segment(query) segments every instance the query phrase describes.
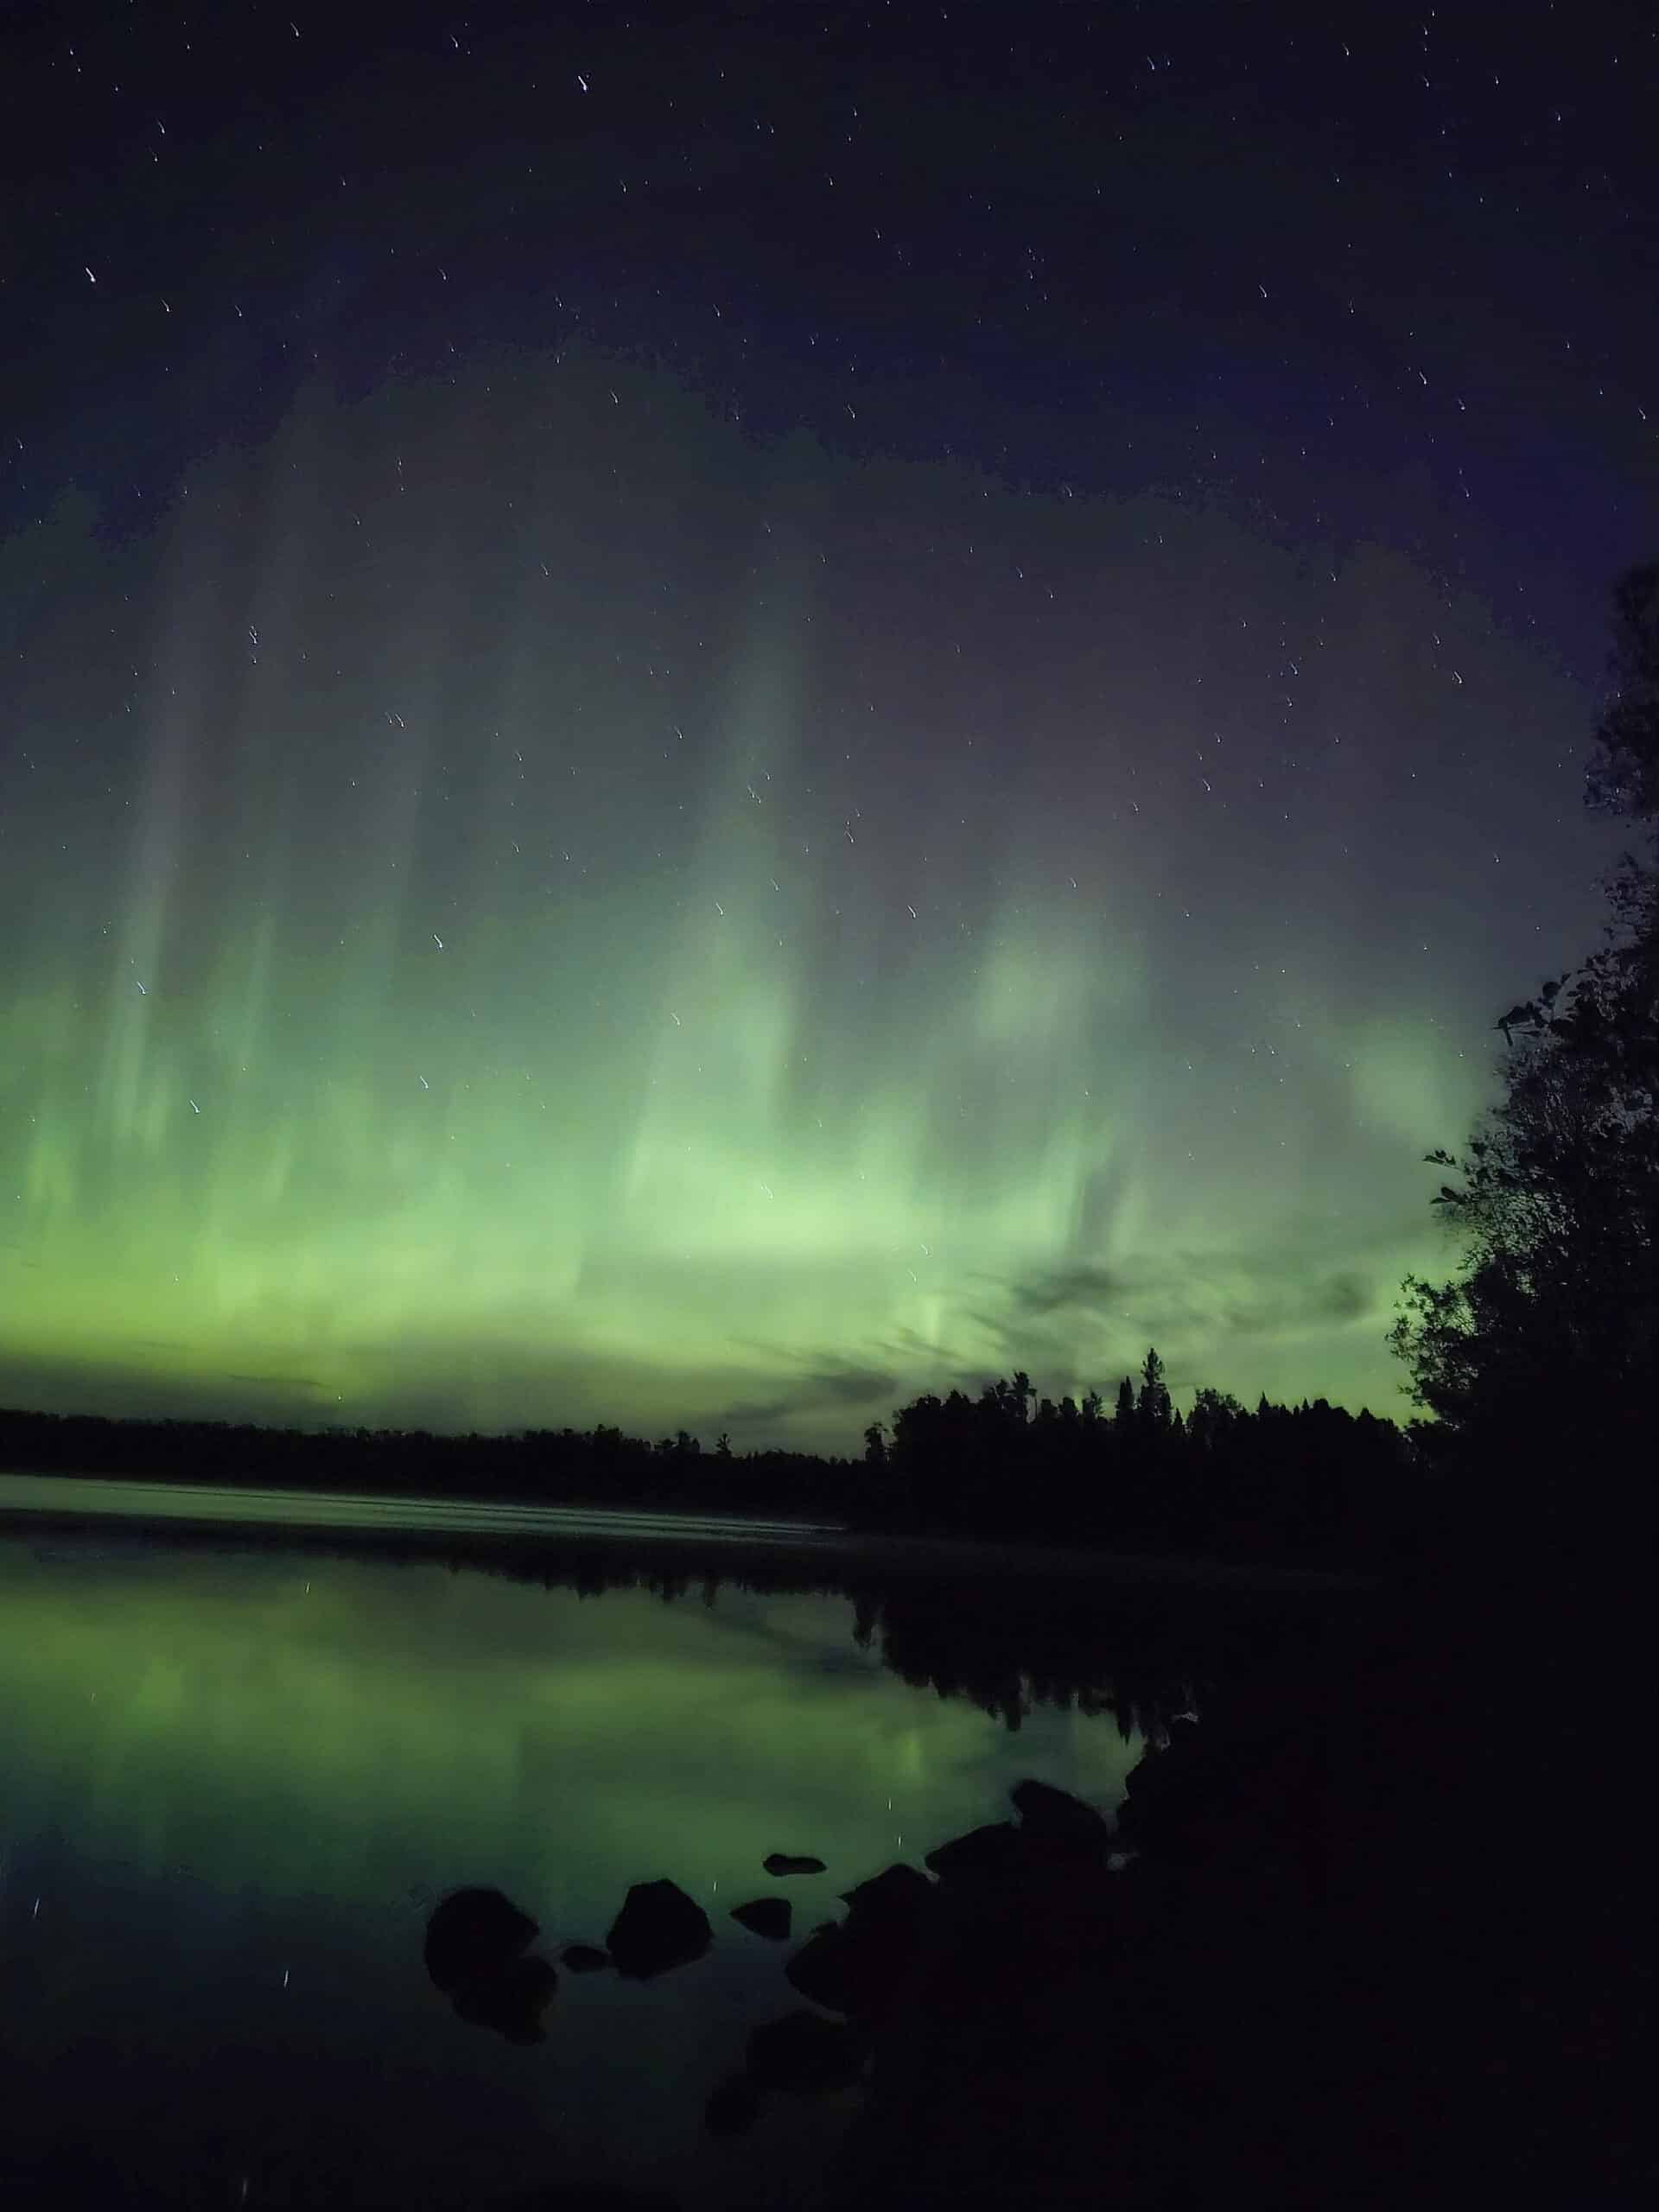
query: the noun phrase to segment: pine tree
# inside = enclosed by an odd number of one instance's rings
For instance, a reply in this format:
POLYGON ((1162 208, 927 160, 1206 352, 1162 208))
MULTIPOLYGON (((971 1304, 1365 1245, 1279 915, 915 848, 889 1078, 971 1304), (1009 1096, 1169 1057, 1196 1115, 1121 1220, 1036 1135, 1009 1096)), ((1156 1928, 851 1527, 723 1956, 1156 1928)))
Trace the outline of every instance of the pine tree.
POLYGON ((1136 1410, 1142 1426, 1150 1429, 1164 1429, 1169 1427, 1171 1417, 1171 1399, 1165 1380, 1164 1363, 1154 1347, 1149 1347, 1142 1365, 1141 1382, 1136 1410))

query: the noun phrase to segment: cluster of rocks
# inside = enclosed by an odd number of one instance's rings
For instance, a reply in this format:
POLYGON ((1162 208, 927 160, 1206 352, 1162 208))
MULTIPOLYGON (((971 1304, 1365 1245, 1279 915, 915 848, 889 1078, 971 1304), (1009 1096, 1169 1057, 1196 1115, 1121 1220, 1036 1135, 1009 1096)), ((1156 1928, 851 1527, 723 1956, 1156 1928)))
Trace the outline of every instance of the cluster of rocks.
MULTIPOLYGON (((890 2202, 912 2212, 1098 2204, 1107 2158, 1115 2204, 1173 2212, 1267 2184, 1282 2204, 1422 2202, 1437 2145, 1490 2150, 1496 2132, 1478 2119, 1499 2101, 1462 2047, 1458 2011, 1433 2020, 1421 2005, 1459 1929, 1434 1914, 1433 1868, 1414 1860, 1397 1785, 1406 1752, 1380 1758, 1372 1677, 1304 1663, 1295 1643, 1206 1702, 1204 1725, 1179 1719, 1131 1771, 1114 1827, 1083 1802, 1034 1780, 1014 1788, 1010 1818, 986 1824, 840 1893, 844 1913, 792 1935, 789 1901, 774 1893, 733 1909, 738 1923, 777 1942, 797 2006, 752 2030, 741 2069, 715 2088, 704 2111, 710 2132, 733 2134, 750 2126, 766 2097, 863 2084, 866 2090, 822 2171, 800 2177, 802 2212, 874 2212, 890 2202)), ((620 1971, 657 1972, 705 1950, 713 1935, 698 1906, 668 1882, 632 1891, 603 1959, 620 1971)), ((510 2031, 544 2001, 550 1974, 529 1952, 534 1926, 501 1898, 493 1910, 508 1948, 483 1988, 435 1949, 459 2010, 510 2031)), ((827 1872, 820 1861, 773 1854, 764 1865, 775 1880, 827 1872)))
MULTIPOLYGON (((429 1917, 423 1952, 429 1977, 464 2020, 493 2028, 515 2043, 544 2040, 543 2017, 557 1987, 557 1973, 550 1961, 529 1949, 540 1932, 538 1923, 494 1888, 467 1886, 442 1898, 429 1917)), ((632 1885, 602 1948, 578 1942, 564 1947, 560 1961, 569 1973, 582 1974, 612 1968, 624 1977, 645 1980, 695 1961, 709 1948, 713 1930, 703 1910, 674 1883, 666 1879, 632 1885)), ((739 1914, 775 1908, 780 1900, 761 1898, 739 1914)))
MULTIPOLYGON (((767 2094, 817 2094, 851 2086, 868 2070, 875 2032, 889 2018, 925 1957, 971 1942, 971 1917, 992 1895, 1054 1918, 1074 1904, 1079 1881, 1104 1891, 1115 1841, 1100 1814, 1063 1790, 1028 1779, 1010 1793, 1020 1820, 988 1824, 943 1844, 925 1855, 926 1872, 900 1862, 841 1894, 846 1916, 820 1923, 784 1963, 785 1980, 815 2010, 801 2005, 752 2030, 742 2069, 716 2086, 705 2106, 705 2123, 715 2133, 733 2134, 751 2126, 767 2094)), ((523 2044, 543 2038, 543 2017, 558 1984, 556 1967, 532 1949, 538 1925, 498 1891, 469 1887, 446 1896, 429 1916, 424 1950, 429 1974, 461 2017, 523 2044)), ((646 1980, 696 1961, 709 1949, 715 1934, 703 1908, 670 1879, 632 1885, 603 1947, 572 1943, 561 1953, 561 1966, 575 1974, 610 1968, 628 1978, 646 1980)), ((792 1933, 791 1902, 772 1893, 731 1907, 730 1916, 755 1935, 783 1943, 792 1933)), ((812 1855, 771 1853, 761 1864, 776 1880, 824 1872, 824 1861, 812 1855)))

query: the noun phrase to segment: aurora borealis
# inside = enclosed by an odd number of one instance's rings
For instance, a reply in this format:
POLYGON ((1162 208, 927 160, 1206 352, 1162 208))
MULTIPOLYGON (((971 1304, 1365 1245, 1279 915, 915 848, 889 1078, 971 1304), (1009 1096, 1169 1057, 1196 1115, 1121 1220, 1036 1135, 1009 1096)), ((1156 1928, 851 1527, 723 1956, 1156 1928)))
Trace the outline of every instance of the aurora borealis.
MULTIPOLYGON (((395 67, 448 106, 394 123, 374 33, 320 60, 327 100, 257 99, 221 56, 162 106, 144 97, 88 176, 67 138, 34 205, 0 539, 0 1403, 459 1428, 607 1421, 844 1451, 903 1397, 1024 1366, 1046 1391, 1106 1389, 1156 1341, 1173 1383, 1405 1410, 1385 1337, 1400 1277, 1446 1268, 1422 1161, 1495 1093, 1495 1012, 1588 948, 1612 840, 1580 807, 1607 582, 1654 544, 1653 308, 1608 130, 1592 189, 1571 151, 1611 114, 1599 46, 1544 159, 1527 89, 1478 97, 1474 42, 1430 71, 1446 99, 1392 118, 1321 48, 1325 121, 1257 55, 1102 56, 1099 114, 1127 133, 1146 197, 1084 219, 1130 156, 1040 54, 1007 74, 851 36, 798 53, 737 10, 700 46, 674 10, 659 40, 548 31, 539 182, 519 33, 421 31, 417 9, 395 67), (897 115, 925 83, 927 140, 955 181, 904 167, 897 115), (1463 104, 1460 150, 1437 181, 1442 108, 1463 104), (1313 193, 1340 139, 1358 181, 1313 193), (847 166, 823 187, 814 120, 847 166), (319 197, 350 146, 352 190, 319 197)), ((29 81, 67 101, 64 43, 42 32, 29 81)), ((106 109, 123 67, 80 51, 106 109)))

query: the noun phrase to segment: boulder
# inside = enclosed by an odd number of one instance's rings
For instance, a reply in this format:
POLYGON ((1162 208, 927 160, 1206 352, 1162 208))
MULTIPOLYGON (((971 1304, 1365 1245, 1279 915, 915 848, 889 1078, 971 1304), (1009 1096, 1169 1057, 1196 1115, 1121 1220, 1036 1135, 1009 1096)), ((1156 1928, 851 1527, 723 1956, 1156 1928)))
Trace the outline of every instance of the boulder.
POLYGON ((842 1895, 852 1920, 888 1926, 913 1921, 918 1914, 927 1911, 938 1897, 936 1885, 908 1864, 897 1863, 842 1895))
POLYGON ((777 1878, 815 1873, 825 1871, 825 1862, 813 1856, 791 1854, 775 1852, 767 1855, 763 1863, 765 1871, 777 1878))
POLYGON ((840 1923, 828 1923, 816 1932, 785 1964, 785 1978, 800 1994, 832 2011, 848 2013, 858 2009, 854 1971, 844 1928, 840 1923))
POLYGON ((546 2039, 541 2018, 556 1989, 556 1974, 549 1961, 532 1955, 515 1959, 495 1975, 461 1985, 451 2000, 458 2016, 471 2024, 492 2029, 514 2044, 529 2045, 546 2039))
POLYGON ((1016 1784, 1009 1794, 1022 1819, 1019 1834, 1048 1852, 1103 1859, 1110 1848, 1111 1838, 1104 1820, 1096 1809, 1069 1793, 1035 1779, 1026 1779, 1016 1784))
POLYGON ((803 2094, 844 2088, 858 2077, 868 2051, 868 2038, 853 2028, 802 2009, 753 2030, 748 2038, 747 2063, 750 2080, 760 2088, 803 2094))
POLYGON ((786 1940, 791 1933, 791 1909, 787 1899, 772 1896, 746 1903, 732 1909, 731 1916, 755 1934, 774 1940, 786 1940))
POLYGON ((785 1963, 785 1973, 792 1987, 815 2003, 861 2021, 875 2022, 887 2015, 918 1951, 930 1916, 925 1913, 901 1914, 868 1909, 857 1916, 821 1929, 785 1963))
POLYGON ((969 1885, 999 1883, 1016 1877, 1028 1862, 1018 1830, 1008 1821, 985 1825, 944 1843, 925 1855, 925 1865, 945 1883, 969 1885))
POLYGON ((627 1978, 646 1979, 696 1959, 707 1950, 713 1937, 710 1924, 701 1907, 670 1879, 632 1885, 622 1909, 607 1934, 608 1951, 619 1974, 627 1978))
POLYGON ((715 2134, 732 2134, 746 2132, 753 2125, 760 2107, 760 2093, 755 2082, 748 2075, 741 2073, 728 2077, 710 2094, 704 2108, 704 2126, 715 2134))
POLYGON ((539 1932, 537 1923, 494 1888, 463 1888, 448 1894, 435 1907, 428 1920, 424 1947, 426 1967, 435 1986, 448 1994, 465 1984, 487 1981, 511 1965, 539 1932))
POLYGON ((1236 1821, 1239 1808, 1261 1777, 1234 1767, 1222 1751, 1206 1745, 1196 1728, 1176 1724, 1166 1745, 1150 1747, 1126 1778, 1126 1796, 1116 1814, 1119 1839, 1170 1857, 1200 1855, 1223 1840, 1228 1821, 1236 1821))
POLYGON ((610 1965, 609 1955, 603 1949, 581 1943, 572 1943, 565 1948, 562 1955, 562 1963, 571 1971, 579 1974, 600 1970, 610 1965))

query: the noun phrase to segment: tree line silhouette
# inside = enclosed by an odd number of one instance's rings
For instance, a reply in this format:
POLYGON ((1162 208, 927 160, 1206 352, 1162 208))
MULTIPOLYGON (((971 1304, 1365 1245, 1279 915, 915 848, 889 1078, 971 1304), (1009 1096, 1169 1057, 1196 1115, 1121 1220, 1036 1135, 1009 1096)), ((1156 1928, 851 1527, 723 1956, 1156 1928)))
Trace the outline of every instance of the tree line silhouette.
POLYGON ((1428 1475, 1427 1461, 1395 1423, 1317 1401, 1291 1407, 1261 1400, 1252 1413, 1229 1394, 1202 1388, 1186 1416, 1173 1408, 1160 1356, 1149 1346, 1138 1379, 1124 1376, 1109 1415, 1099 1394, 1040 1399, 1025 1372, 985 1384, 978 1396, 924 1395, 866 1433, 865 1515, 879 1525, 988 1536, 1016 1529, 1033 1539, 1131 1551, 1151 1549, 1292 1560, 1382 1560, 1411 1547, 1428 1475))
POLYGON ((458 1436, 367 1428, 314 1432, 205 1421, 121 1420, 0 1411, 0 1465, 16 1471, 556 1504, 779 1515, 830 1520, 872 1532, 1083 1543, 1117 1551, 1156 1550, 1264 1560, 1363 1562, 1401 1555, 1413 1543, 1425 1459, 1394 1423, 1314 1402, 1287 1408, 1262 1400, 1252 1414, 1226 1394, 1204 1389, 1185 1417, 1173 1408, 1159 1353, 1148 1349, 1137 1387, 1126 1376, 1109 1415, 1099 1394, 1039 1400, 1027 1374, 987 1382, 978 1395, 924 1394, 868 1429, 861 1460, 772 1449, 736 1453, 724 1434, 709 1452, 685 1429, 653 1443, 612 1427, 458 1436))

